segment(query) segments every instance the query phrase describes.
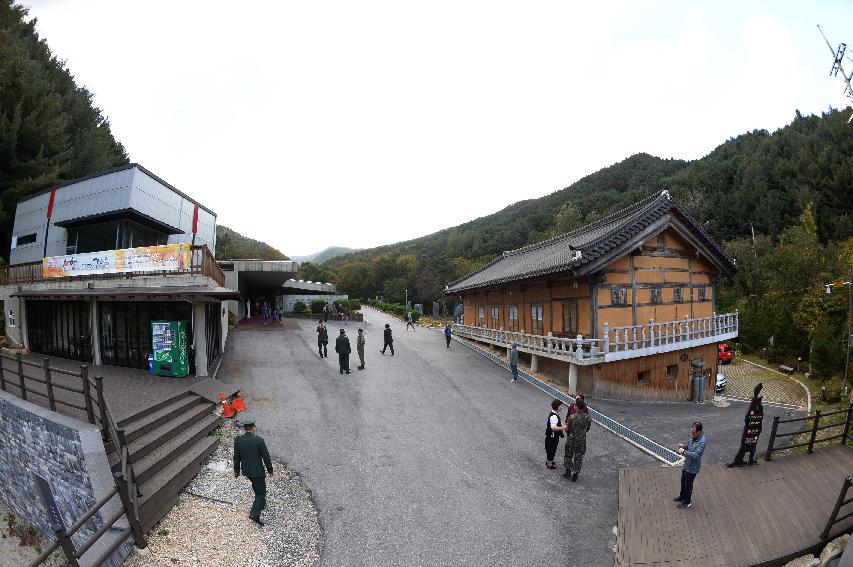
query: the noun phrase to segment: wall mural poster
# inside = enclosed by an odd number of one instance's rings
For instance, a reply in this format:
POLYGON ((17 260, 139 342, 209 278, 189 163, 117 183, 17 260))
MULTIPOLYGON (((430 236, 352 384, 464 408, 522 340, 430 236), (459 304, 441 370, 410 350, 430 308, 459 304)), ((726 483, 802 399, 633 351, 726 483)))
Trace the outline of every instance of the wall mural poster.
POLYGON ((68 277, 101 274, 135 272, 183 271, 189 269, 191 264, 191 246, 187 243, 180 243, 146 247, 125 249, 43 258, 43 276, 47 278, 68 277))

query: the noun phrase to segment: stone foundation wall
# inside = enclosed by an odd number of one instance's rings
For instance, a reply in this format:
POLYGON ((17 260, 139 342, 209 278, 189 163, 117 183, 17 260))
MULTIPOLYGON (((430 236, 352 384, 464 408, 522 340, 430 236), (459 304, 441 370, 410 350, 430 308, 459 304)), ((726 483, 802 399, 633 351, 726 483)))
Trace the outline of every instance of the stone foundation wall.
MULTIPOLYGON (((49 546, 55 539, 48 518, 38 494, 32 472, 47 479, 67 529, 74 523, 115 485, 99 431, 96 426, 67 417, 17 398, 6 392, 0 393, 0 498, 16 515, 25 520, 44 537, 49 546)), ((102 517, 109 517, 119 509, 120 503, 117 495, 90 521, 79 530, 72 540, 78 547, 103 525, 102 517)), ((128 539, 104 565, 110 567, 120 565, 132 548, 132 540, 128 539)), ((84 555, 81 565, 91 564, 91 558, 100 554, 99 549, 104 549, 112 534, 108 533, 84 555)), ((127 527, 126 519, 121 518, 114 527, 127 527)))

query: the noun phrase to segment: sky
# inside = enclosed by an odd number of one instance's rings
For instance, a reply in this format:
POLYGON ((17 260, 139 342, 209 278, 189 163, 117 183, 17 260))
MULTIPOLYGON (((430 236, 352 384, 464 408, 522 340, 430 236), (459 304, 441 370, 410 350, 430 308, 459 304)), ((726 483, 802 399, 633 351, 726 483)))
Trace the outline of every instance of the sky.
POLYGON ((307 255, 333 245, 363 248, 410 239, 496 212, 514 202, 550 194, 591 173, 642 151, 662 158, 699 159, 730 138, 755 129, 776 130, 792 120, 797 109, 806 115, 848 105, 841 80, 829 76, 833 57, 815 25, 821 24, 831 43, 852 41, 853 3, 844 1, 648 1, 568 2, 442 1, 204 2, 84 0, 27 0, 39 33, 80 83, 88 88, 131 158, 218 213, 218 223, 270 244, 289 255, 307 255))

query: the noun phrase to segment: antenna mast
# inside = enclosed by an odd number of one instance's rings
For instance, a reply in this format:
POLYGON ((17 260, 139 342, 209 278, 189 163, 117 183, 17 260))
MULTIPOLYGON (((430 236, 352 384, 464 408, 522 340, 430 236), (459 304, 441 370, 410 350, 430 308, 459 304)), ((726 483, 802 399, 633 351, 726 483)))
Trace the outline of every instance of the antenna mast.
MULTIPOLYGON (((830 72, 830 76, 837 76, 840 71, 845 85, 845 94, 853 103, 853 85, 851 85, 851 78, 853 74, 846 73, 842 65, 847 47, 845 43, 839 43, 838 48, 834 49, 824 33, 820 25, 817 26, 829 49, 834 59, 834 63, 830 72)), ((849 124, 853 120, 853 113, 848 121, 849 124)))

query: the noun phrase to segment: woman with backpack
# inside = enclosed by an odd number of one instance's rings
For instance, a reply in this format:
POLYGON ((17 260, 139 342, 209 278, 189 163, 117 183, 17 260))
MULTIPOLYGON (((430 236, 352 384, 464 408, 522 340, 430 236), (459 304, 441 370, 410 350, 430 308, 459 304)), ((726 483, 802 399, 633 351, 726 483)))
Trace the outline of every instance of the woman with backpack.
POLYGON ((546 425, 546 435, 545 439, 546 457, 546 467, 550 469, 557 469, 554 460, 560 438, 564 436, 563 432, 567 429, 562 423, 558 412, 562 409, 563 404, 559 399, 554 399, 551 403, 551 410, 549 413, 546 425))

